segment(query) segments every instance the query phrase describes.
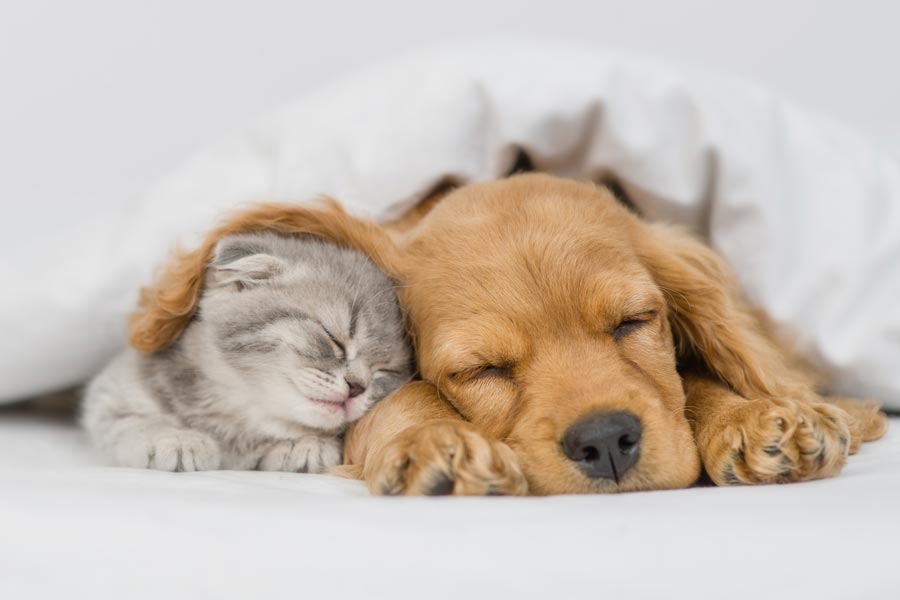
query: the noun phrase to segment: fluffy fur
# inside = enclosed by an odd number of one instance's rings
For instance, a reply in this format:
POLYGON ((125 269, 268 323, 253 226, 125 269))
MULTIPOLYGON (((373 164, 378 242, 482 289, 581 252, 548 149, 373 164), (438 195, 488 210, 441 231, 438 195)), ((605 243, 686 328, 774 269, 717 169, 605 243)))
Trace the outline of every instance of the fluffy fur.
POLYGON ((204 277, 205 290, 199 298, 199 309, 176 344, 152 355, 129 351, 117 358, 88 386, 84 404, 84 424, 98 447, 119 465, 181 471, 227 468, 318 472, 338 464, 341 454, 341 435, 348 424, 358 419, 373 405, 412 377, 412 359, 393 283, 360 252, 340 248, 312 238, 280 237, 268 232, 230 236, 218 242, 204 277))
POLYGON ((138 309, 129 319, 130 342, 134 348, 143 352, 151 352, 169 345, 177 338, 191 320, 198 303, 204 280, 206 266, 212 259, 217 243, 230 235, 257 232, 268 232, 293 235, 305 234, 329 241, 341 247, 357 250, 365 254, 390 277, 396 279, 399 271, 399 256, 384 230, 373 223, 349 217, 333 199, 325 199, 319 209, 275 204, 261 204, 251 210, 233 215, 210 233, 199 247, 191 251, 178 250, 153 286, 142 289, 138 309))
MULTIPOLYGON (((375 408, 348 432, 344 473, 365 478, 373 493, 396 494, 585 493, 674 488, 691 485, 704 469, 718 485, 800 481, 837 475, 850 452, 883 433, 887 423, 875 404, 842 400, 839 405, 823 401, 802 369, 794 365, 738 293, 728 269, 713 252, 677 228, 644 222, 625 209, 605 188, 543 175, 523 175, 496 182, 466 186, 417 208, 392 231, 393 241, 333 207, 305 212, 294 222, 297 208, 283 206, 284 226, 306 231, 313 219, 326 239, 345 239, 342 229, 332 233, 326 223, 352 221, 354 230, 367 230, 370 255, 387 259, 401 286, 400 297, 416 347, 422 381, 406 385, 375 408), (563 434, 586 415, 626 409, 640 420, 644 430, 638 463, 619 480, 588 478, 560 448, 563 434)), ((167 328, 152 347, 163 347, 179 334, 171 316, 192 310, 189 295, 165 307, 153 302, 151 292, 131 331, 138 344, 154 333, 142 323, 158 323, 167 328)), ((175 261, 169 271, 169 283, 183 286, 195 276, 187 261, 175 261)), ((251 210, 232 223, 237 228, 255 228, 257 217, 251 210)), ((269 206, 261 212, 261 219, 279 208, 269 206)))

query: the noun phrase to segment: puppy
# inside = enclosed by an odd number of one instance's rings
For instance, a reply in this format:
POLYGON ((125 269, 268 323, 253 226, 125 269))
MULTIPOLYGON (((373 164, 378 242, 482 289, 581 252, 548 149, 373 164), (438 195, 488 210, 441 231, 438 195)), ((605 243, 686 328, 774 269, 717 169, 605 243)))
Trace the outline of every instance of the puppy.
MULTIPOLYGON (((416 347, 420 379, 389 396, 347 433, 344 471, 364 478, 373 494, 514 494, 597 493, 687 487, 696 481, 703 468, 718 485, 791 482, 835 476, 862 442, 882 436, 887 422, 873 402, 824 402, 803 370, 794 364, 739 295, 729 271, 712 251, 675 227, 645 223, 621 206, 605 188, 534 173, 453 190, 389 231, 346 215, 334 206, 319 210, 270 205, 238 216, 228 228, 244 231, 276 220, 288 232, 316 232, 334 242, 362 249, 401 285, 399 294, 416 347)), ((215 233, 195 255, 181 257, 170 266, 164 285, 148 290, 132 325, 132 342, 140 349, 154 351, 170 343, 189 320, 200 284, 193 271, 215 240, 215 233)))

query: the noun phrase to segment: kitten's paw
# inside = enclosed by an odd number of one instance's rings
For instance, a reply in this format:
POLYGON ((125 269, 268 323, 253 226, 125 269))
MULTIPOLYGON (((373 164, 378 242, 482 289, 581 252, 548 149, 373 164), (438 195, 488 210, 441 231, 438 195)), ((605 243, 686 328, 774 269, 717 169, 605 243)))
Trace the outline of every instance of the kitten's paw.
POLYGON ((725 415, 720 426, 697 437, 706 470, 717 485, 797 482, 835 476, 841 471, 850 449, 851 438, 848 414, 837 407, 819 402, 800 402, 789 400, 760 399, 749 402, 725 415))
POLYGON ((221 454, 218 443, 208 435, 190 430, 166 429, 140 439, 132 439, 122 446, 117 453, 118 463, 123 466, 178 472, 186 472, 218 469, 221 465, 221 454))
POLYGON ((265 471, 279 471, 309 473, 320 473, 329 468, 339 465, 341 461, 342 446, 340 440, 333 436, 308 435, 300 438, 278 442, 271 446, 258 462, 257 469, 265 471))
POLYGON ((367 476, 367 484, 372 494, 395 495, 522 495, 527 494, 527 483, 516 455, 506 444, 485 437, 468 423, 455 420, 442 420, 411 428, 394 438, 374 459, 375 468, 367 476))

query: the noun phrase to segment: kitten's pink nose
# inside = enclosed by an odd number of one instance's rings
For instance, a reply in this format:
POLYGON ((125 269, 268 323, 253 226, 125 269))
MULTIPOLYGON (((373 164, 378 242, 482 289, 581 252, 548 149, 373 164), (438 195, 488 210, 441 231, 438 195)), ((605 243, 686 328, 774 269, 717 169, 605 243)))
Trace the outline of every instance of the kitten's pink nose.
POLYGON ((345 379, 348 385, 348 397, 353 398, 358 396, 365 392, 366 388, 365 386, 355 381, 349 379, 345 379))

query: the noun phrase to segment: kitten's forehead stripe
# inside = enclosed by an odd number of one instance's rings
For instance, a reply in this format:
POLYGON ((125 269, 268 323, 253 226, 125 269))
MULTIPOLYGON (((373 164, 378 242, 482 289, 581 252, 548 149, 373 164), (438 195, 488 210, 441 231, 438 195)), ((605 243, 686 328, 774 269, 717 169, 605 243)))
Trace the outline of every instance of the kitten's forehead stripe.
POLYGON ((252 339, 239 339, 223 342, 223 350, 228 353, 235 354, 244 354, 249 352, 264 353, 271 353, 276 351, 279 347, 276 342, 261 340, 256 340, 252 339))
POLYGON ((350 318, 349 329, 348 333, 351 340, 354 339, 356 332, 358 319, 360 310, 357 302, 353 302, 350 307, 350 318))
POLYGON ((224 326, 220 334, 220 339, 225 340, 247 334, 257 333, 269 326, 279 321, 286 320, 304 321, 315 320, 311 316, 304 312, 286 307, 280 307, 272 309, 266 310, 253 314, 249 319, 239 321, 231 322, 224 326))

